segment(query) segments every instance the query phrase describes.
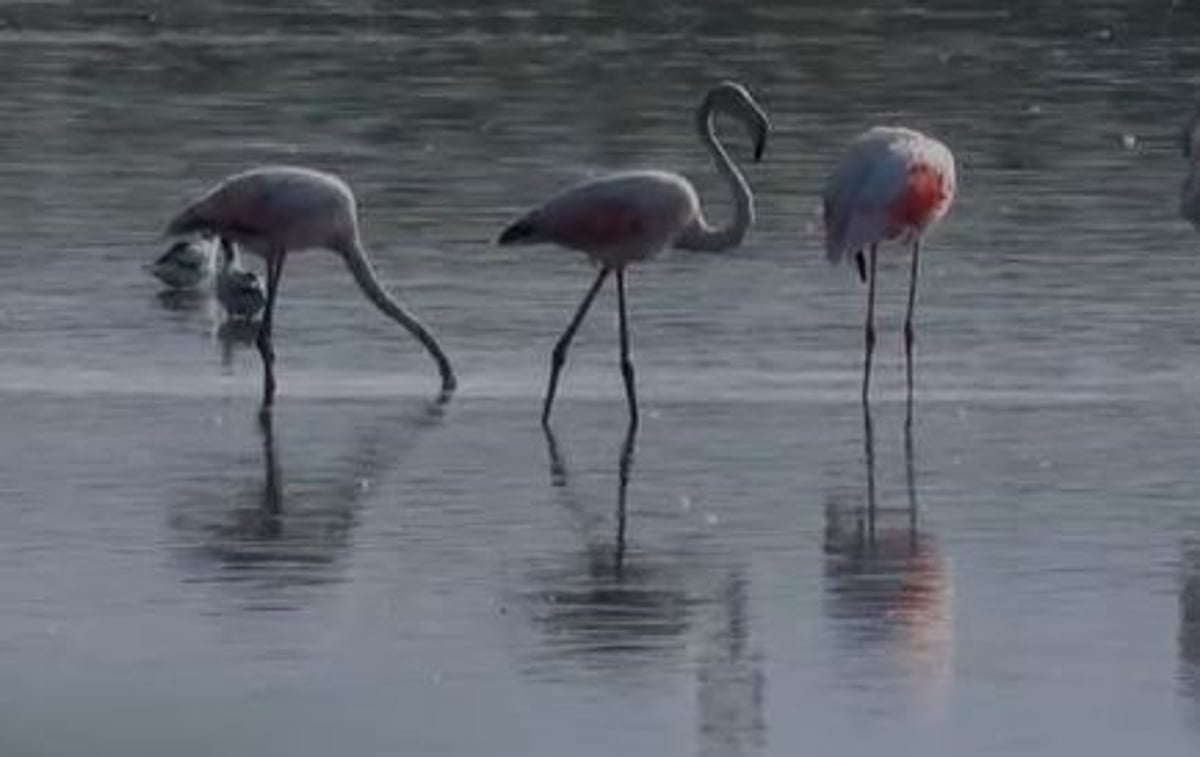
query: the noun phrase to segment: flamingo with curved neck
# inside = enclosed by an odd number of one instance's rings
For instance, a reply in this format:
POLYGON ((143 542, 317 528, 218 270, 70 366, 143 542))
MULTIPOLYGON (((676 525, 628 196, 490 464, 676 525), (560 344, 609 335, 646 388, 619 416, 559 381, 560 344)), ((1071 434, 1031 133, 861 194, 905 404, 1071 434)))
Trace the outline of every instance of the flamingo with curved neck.
POLYGON ((272 407, 276 385, 273 368, 275 359, 272 334, 274 306, 283 266, 288 254, 318 247, 340 254, 364 295, 387 316, 393 319, 420 341, 437 365, 440 374, 442 399, 448 398, 457 385, 450 362, 431 332, 380 282, 361 243, 354 195, 348 185, 336 176, 305 168, 286 166, 255 168, 226 178, 182 210, 168 225, 167 234, 176 235, 200 232, 230 240, 265 259, 267 268, 267 298, 257 342, 264 369, 262 404, 264 412, 272 407))
POLYGON ((676 173, 648 170, 616 173, 571 186, 519 217, 498 236, 499 245, 550 243, 583 252, 601 267, 598 273, 552 353, 550 378, 543 404, 542 423, 547 426, 569 345, 604 281, 615 272, 618 300, 621 365, 631 425, 639 422, 627 320, 625 270, 628 265, 651 258, 668 247, 702 251, 720 251, 739 246, 754 221, 753 198, 747 182, 715 135, 714 120, 717 113, 725 113, 743 121, 754 139, 754 160, 761 159, 770 125, 764 112, 742 85, 724 81, 708 90, 696 113, 696 126, 720 173, 729 181, 735 204, 735 215, 729 224, 714 229, 704 217, 696 190, 688 180, 676 173))

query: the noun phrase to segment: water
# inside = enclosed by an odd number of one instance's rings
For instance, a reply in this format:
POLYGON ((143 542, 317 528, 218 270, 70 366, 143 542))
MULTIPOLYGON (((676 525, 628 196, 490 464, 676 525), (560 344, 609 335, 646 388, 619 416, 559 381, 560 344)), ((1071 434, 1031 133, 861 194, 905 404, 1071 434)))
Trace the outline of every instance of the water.
MULTIPOLYGON (((0 264, 7 287, 0 304, 0 748, 18 755, 659 754, 1194 754, 1200 731, 1200 476, 1196 468, 1198 240, 1173 210, 1182 168, 1175 127, 1189 109, 1200 52, 1195 9, 1166 3, 866 5, 579 3, 553 5, 315 3, 13 4, 0 5, 0 264), (611 292, 580 331, 559 401, 553 448, 536 425, 549 349, 591 276, 578 256, 552 249, 495 249, 490 240, 519 209, 600 168, 659 164, 693 175, 718 218, 729 203, 691 132, 691 109, 706 84, 729 75, 749 84, 775 120, 766 162, 748 167, 761 219, 744 249, 725 255, 672 254, 630 275, 643 429, 627 450, 611 292), (139 266, 162 250, 159 230, 179 204, 227 171, 279 160, 331 169, 351 180, 362 200, 366 238, 383 275, 437 331, 463 378, 460 394, 443 410, 429 405, 437 380, 427 357, 360 298, 340 263, 318 253, 295 258, 285 271, 278 327, 280 406, 267 434, 254 421, 259 365, 243 339, 221 337, 209 302, 161 298, 139 266), (960 156, 961 199, 922 259, 916 432, 903 434, 903 258, 882 263, 882 335, 869 459, 857 393, 863 291, 849 271, 823 263, 815 207, 821 180, 849 136, 875 121, 902 121, 942 136, 960 156)), ((747 162, 745 138, 726 127, 736 159, 747 162)))

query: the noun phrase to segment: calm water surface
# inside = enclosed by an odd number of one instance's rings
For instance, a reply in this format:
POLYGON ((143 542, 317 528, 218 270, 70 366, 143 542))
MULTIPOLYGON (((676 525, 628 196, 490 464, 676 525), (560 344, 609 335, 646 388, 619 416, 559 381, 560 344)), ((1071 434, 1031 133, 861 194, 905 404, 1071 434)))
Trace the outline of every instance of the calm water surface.
MULTIPOLYGON (((6 286, 0 317, 0 752, 25 755, 652 754, 1194 755, 1200 740, 1200 357, 1198 241, 1173 210, 1182 168, 1175 137, 1200 71, 1200 14, 1184 4, 822 4, 589 3, 546 5, 335 3, 0 3, 0 265, 6 286), (490 241, 513 213, 566 183, 607 167, 662 165, 693 175, 718 219, 729 204, 691 130, 691 109, 704 86, 724 76, 748 82, 776 122, 766 162, 748 167, 761 218, 745 248, 726 255, 673 254, 631 275, 634 334, 645 423, 627 445, 610 295, 579 334, 549 444, 536 423, 549 349, 591 275, 579 256, 552 249, 496 249, 490 241), (464 380, 448 407, 429 405, 436 379, 426 357, 363 300, 335 259, 311 253, 289 263, 279 313, 281 403, 269 429, 255 423, 258 364, 243 335, 220 330, 210 301, 162 297, 139 266, 162 250, 158 232, 179 203, 231 169, 284 160, 338 171, 355 185, 379 271, 438 332, 464 380), (870 436, 857 401, 862 291, 849 270, 825 266, 814 211, 821 181, 846 139, 870 123, 898 120, 933 131, 959 154, 961 200, 922 260, 918 424, 904 436, 900 339, 905 265, 893 257, 882 266, 883 334, 870 436)), ((726 128, 736 158, 748 158, 743 135, 726 128)))

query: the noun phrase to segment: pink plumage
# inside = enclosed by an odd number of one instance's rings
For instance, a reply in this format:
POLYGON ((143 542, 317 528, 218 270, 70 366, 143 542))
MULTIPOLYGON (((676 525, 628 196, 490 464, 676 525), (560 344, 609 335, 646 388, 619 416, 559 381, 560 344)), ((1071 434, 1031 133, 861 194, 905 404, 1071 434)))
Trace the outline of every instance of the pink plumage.
POLYGON ((548 242, 584 252, 602 264, 615 267, 648 259, 663 249, 674 244, 689 226, 698 222, 700 214, 698 197, 689 182, 676 174, 659 171, 632 171, 612 174, 598 179, 589 180, 565 189, 517 220, 500 237, 500 244, 548 242))
POLYGON ((551 372, 543 407, 542 422, 547 428, 560 374, 571 340, 605 279, 613 273, 617 284, 623 378, 632 426, 637 426, 638 414, 626 319, 625 269, 630 264, 647 260, 668 247, 713 251, 728 250, 739 245, 754 222, 753 199, 748 184, 716 137, 713 119, 721 111, 743 122, 754 137, 754 159, 761 159, 769 126, 765 114, 745 88, 733 82, 723 82, 709 89, 696 112, 695 126, 721 174, 728 180, 734 198, 734 214, 729 223, 715 228, 705 220, 695 188, 680 174, 655 170, 619 172, 568 187, 522 215, 503 230, 498 239, 500 245, 551 243, 587 254, 601 269, 552 352, 551 372))
POLYGON ((826 183, 823 196, 827 259, 835 263, 884 241, 894 240, 908 244, 918 239, 949 210, 956 192, 955 162, 951 151, 940 141, 913 130, 900 127, 874 127, 856 138, 826 183))
POLYGON ((167 234, 174 235, 201 233, 235 241, 267 262, 267 291, 263 317, 256 340, 264 366, 263 411, 273 406, 275 388, 274 367, 275 355, 272 336, 274 305, 284 262, 290 253, 322 248, 340 255, 364 295, 383 313, 397 322, 421 342, 438 367, 442 382, 442 396, 448 398, 457 383, 450 363, 434 336, 380 281, 361 242, 354 193, 344 181, 331 174, 296 166, 265 166, 226 177, 188 205, 168 224, 167 234))
POLYGON ((911 427, 913 404, 913 353, 915 340, 914 315, 920 246, 923 235, 948 212, 957 190, 954 156, 943 143, 914 130, 900 127, 874 127, 856 138, 829 178, 823 194, 826 256, 833 264, 850 257, 856 262, 860 278, 868 285, 862 399, 867 406, 875 338, 874 315, 878 246, 885 241, 896 241, 911 246, 911 270, 904 329, 907 397, 907 425, 911 427))
POLYGON ((215 185, 181 211, 168 225, 168 234, 179 235, 196 232, 212 232, 236 240, 258 254, 268 258, 275 252, 274 248, 297 251, 315 248, 327 248, 341 253, 358 243, 357 210, 353 193, 346 183, 334 175, 296 166, 266 166, 232 175, 215 185))

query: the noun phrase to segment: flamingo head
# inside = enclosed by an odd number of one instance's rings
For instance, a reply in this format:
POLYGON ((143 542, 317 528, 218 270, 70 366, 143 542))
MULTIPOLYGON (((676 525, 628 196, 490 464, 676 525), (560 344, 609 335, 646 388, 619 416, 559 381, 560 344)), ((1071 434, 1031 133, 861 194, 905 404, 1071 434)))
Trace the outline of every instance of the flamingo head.
POLYGON ((746 126, 754 141, 754 161, 761 161, 770 127, 770 122, 764 111, 744 86, 732 81, 722 81, 708 90, 699 111, 707 115, 717 111, 723 111, 742 121, 746 126))

